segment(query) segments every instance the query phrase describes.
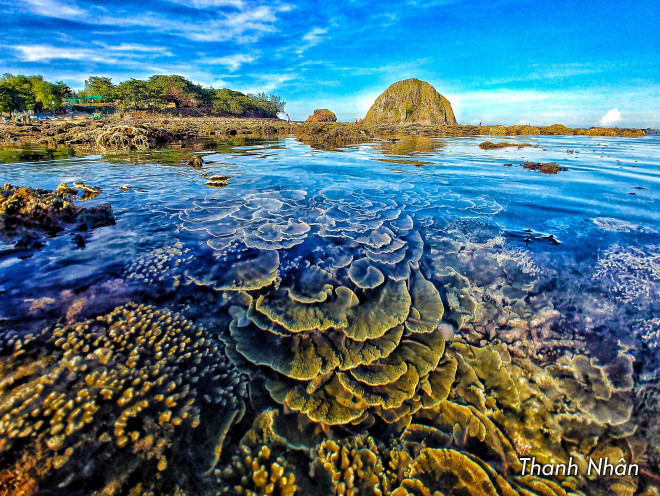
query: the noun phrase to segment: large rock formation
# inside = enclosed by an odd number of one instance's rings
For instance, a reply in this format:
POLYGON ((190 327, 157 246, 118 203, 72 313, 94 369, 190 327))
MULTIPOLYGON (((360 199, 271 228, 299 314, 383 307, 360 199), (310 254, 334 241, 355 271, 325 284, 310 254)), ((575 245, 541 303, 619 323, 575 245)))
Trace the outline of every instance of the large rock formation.
POLYGON ((307 122, 336 122, 337 118, 335 114, 331 111, 327 109, 316 109, 313 115, 308 116, 307 122))
POLYGON ((393 84, 378 97, 368 112, 364 120, 369 123, 397 123, 401 122, 427 124, 457 124, 449 101, 435 90, 429 83, 416 79, 407 79, 393 84))

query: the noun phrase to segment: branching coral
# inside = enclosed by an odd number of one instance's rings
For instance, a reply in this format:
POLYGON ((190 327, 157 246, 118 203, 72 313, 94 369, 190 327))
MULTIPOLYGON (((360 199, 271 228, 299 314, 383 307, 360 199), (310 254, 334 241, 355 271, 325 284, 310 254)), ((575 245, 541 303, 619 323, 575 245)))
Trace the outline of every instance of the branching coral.
POLYGON ((311 478, 324 489, 327 494, 335 494, 339 496, 378 495, 383 496, 386 485, 384 469, 378 448, 371 438, 364 436, 359 436, 335 442, 327 441, 318 446, 315 458, 311 466, 311 478))
POLYGON ((291 496, 296 494, 295 475, 291 472, 287 472, 285 468, 285 461, 281 458, 271 459, 271 449, 264 444, 255 454, 246 445, 241 448, 241 456, 236 455, 232 458, 232 462, 223 470, 216 471, 216 475, 221 481, 221 493, 250 496, 291 496))
POLYGON ((168 469, 170 460, 189 456, 186 439, 195 439, 206 457, 203 463, 213 465, 220 455, 224 438, 230 426, 242 417, 245 386, 240 375, 223 354, 211 337, 177 314, 147 306, 130 304, 92 320, 45 329, 40 335, 11 340, 0 352, 0 453, 4 454, 1 470, 12 471, 27 455, 34 467, 29 474, 37 487, 46 484, 72 485, 70 491, 86 490, 115 483, 127 474, 139 469, 145 477, 168 469), (84 479, 89 486, 79 487, 84 479))
POLYGON ((604 251, 598 261, 593 276, 596 281, 600 282, 611 292, 620 298, 622 302, 633 305, 638 308, 645 308, 660 300, 660 252, 657 246, 651 245, 625 248, 616 244, 604 251))

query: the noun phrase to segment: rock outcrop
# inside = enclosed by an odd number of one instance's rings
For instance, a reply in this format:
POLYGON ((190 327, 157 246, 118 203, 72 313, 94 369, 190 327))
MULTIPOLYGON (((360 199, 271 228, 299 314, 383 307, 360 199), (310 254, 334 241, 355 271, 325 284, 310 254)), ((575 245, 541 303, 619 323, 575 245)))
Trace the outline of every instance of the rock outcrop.
POLYGON ((457 124, 450 102, 433 88, 429 83, 416 79, 407 79, 393 84, 378 97, 368 112, 364 120, 368 123, 416 123, 429 125, 440 124, 448 124, 453 125, 457 124))
POLYGON ((308 116, 307 122, 336 122, 337 118, 335 114, 331 111, 327 109, 316 109, 312 115, 308 116))

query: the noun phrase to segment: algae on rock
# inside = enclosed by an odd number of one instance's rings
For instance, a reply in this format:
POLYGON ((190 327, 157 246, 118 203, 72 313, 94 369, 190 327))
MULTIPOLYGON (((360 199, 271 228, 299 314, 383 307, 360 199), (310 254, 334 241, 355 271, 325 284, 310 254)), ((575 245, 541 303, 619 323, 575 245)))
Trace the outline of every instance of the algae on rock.
POLYGON ((394 83, 378 97, 363 120, 368 123, 395 123, 400 122, 425 124, 429 125, 438 124, 448 124, 453 125, 457 124, 450 102, 433 88, 429 83, 413 78, 394 83))

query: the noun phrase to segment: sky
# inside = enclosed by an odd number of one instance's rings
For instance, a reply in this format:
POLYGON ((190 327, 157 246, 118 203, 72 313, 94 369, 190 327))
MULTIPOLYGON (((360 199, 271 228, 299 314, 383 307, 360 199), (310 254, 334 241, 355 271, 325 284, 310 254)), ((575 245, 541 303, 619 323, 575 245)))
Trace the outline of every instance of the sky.
POLYGON ((342 121, 363 117, 377 96, 392 83, 412 76, 429 82, 451 102, 459 124, 564 124, 578 126, 660 127, 660 2, 656 0, 476 0, 344 1, 227 0, 0 0, 2 20, 0 73, 41 74, 49 81, 62 81, 79 90, 90 75, 109 76, 116 83, 132 78, 145 78, 154 74, 179 74, 207 87, 229 88, 245 92, 274 92, 287 102, 286 110, 294 120, 303 120, 318 107, 333 110, 342 121))

